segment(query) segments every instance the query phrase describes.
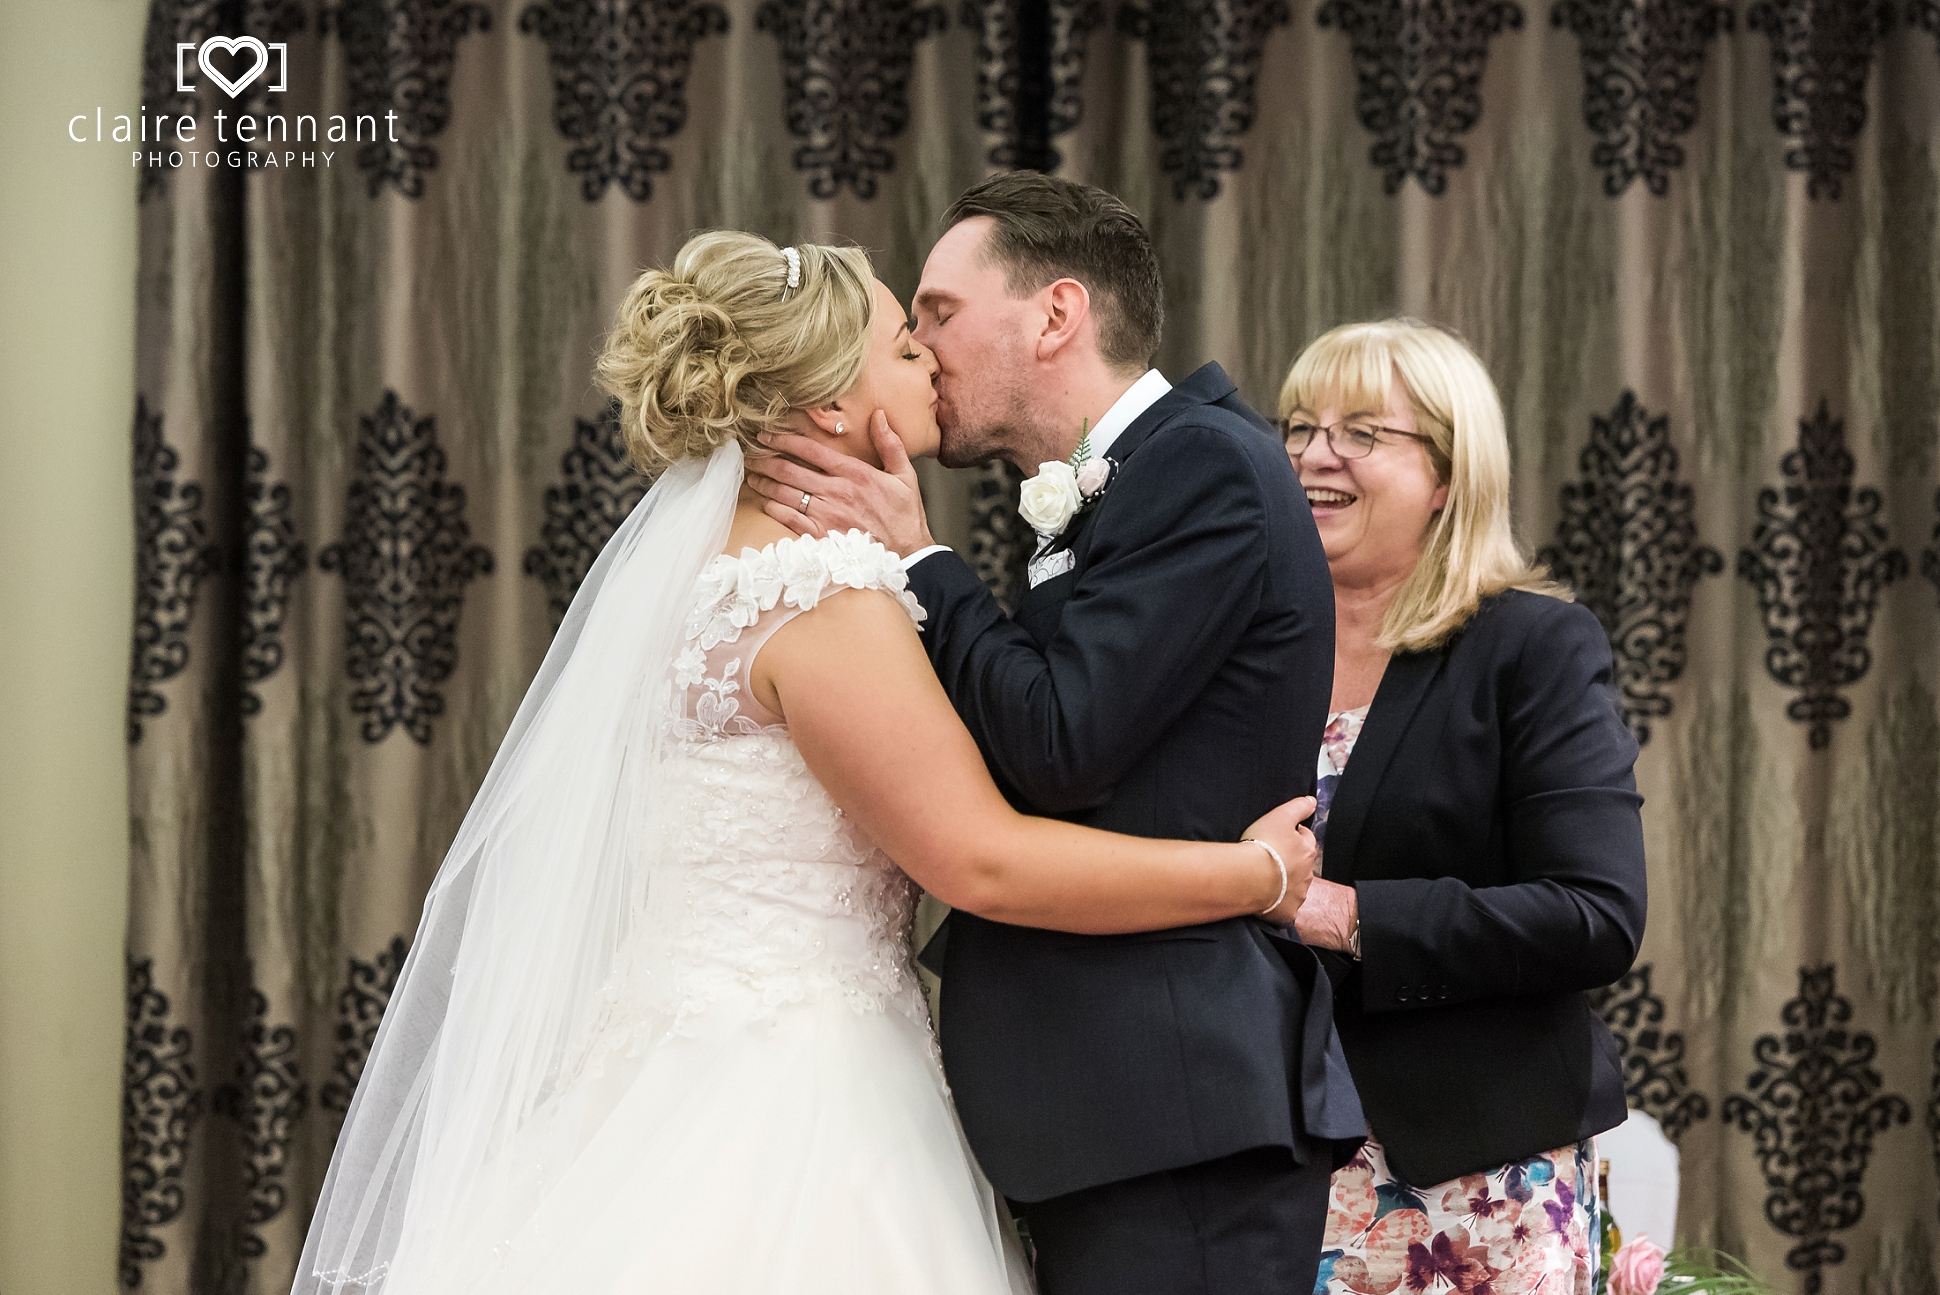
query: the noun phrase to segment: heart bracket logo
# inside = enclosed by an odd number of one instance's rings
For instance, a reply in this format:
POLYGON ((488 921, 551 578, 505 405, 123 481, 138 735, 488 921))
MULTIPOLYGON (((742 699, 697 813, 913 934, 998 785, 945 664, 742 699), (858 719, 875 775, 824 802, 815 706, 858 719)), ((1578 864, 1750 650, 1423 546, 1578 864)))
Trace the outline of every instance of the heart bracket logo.
POLYGON ((271 93, 287 92, 287 42, 265 42, 254 36, 209 36, 200 43, 182 42, 177 43, 176 89, 179 94, 194 94, 196 87, 188 83, 185 66, 186 56, 194 50, 195 62, 201 72, 222 89, 233 101, 268 71, 272 52, 279 56, 276 84, 266 84, 264 88, 271 93), (211 63, 211 56, 214 51, 251 58, 249 65, 233 77, 211 63))
POLYGON ((253 36, 231 37, 214 36, 204 39, 198 51, 197 60, 199 68, 232 99, 236 98, 267 69, 269 58, 267 49, 261 40, 253 36), (232 80, 211 63, 211 53, 215 48, 234 55, 247 49, 255 58, 246 72, 232 80))

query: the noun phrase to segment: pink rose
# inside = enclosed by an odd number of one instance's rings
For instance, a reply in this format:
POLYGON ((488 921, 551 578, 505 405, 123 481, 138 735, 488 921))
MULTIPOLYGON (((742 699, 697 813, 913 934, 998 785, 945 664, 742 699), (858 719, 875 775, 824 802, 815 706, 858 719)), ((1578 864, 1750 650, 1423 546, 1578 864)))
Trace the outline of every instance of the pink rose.
POLYGON ((1077 469, 1076 483, 1081 494, 1088 498, 1103 488, 1109 479, 1110 467, 1106 460, 1094 458, 1086 461, 1077 469))
POLYGON ((1639 1235, 1636 1239, 1623 1245, 1613 1258, 1609 1282, 1610 1295, 1654 1295, 1664 1273, 1664 1251, 1644 1235, 1639 1235))

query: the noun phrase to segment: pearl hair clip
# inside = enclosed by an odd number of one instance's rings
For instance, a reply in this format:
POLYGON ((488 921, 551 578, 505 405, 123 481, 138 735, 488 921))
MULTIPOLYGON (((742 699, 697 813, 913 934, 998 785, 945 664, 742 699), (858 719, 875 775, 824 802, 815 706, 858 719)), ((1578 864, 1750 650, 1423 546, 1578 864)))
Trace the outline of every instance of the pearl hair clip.
POLYGON ((801 266, 800 254, 792 245, 780 249, 787 263, 786 290, 791 291, 796 289, 800 286, 801 266))

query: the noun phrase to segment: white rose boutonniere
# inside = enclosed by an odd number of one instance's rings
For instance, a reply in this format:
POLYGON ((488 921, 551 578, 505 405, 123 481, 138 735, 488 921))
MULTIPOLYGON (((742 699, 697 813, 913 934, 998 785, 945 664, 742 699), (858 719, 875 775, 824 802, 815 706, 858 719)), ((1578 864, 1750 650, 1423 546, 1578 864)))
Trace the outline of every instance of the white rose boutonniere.
POLYGON ((1048 540, 1061 534, 1075 516, 1096 504, 1110 483, 1116 466, 1110 459, 1093 459, 1089 444, 1087 419, 1078 446, 1069 461, 1041 463, 1036 476, 1024 482, 1020 492, 1019 514, 1040 536, 1048 540))
POLYGON ((1040 464, 1038 474, 1022 483, 1020 494, 1020 516, 1041 536, 1052 536, 1062 532, 1083 502, 1078 483, 1076 470, 1066 462, 1053 461, 1040 464))

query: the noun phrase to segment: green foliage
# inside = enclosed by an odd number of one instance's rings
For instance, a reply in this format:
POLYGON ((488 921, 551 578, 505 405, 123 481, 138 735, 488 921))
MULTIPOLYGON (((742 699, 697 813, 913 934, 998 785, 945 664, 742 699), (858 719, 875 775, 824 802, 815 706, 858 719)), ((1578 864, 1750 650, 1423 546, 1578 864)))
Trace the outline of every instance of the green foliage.
POLYGON ((1771 1295, 1771 1288, 1736 1257, 1721 1251, 1700 1247, 1685 1247, 1666 1253, 1664 1273, 1658 1287, 1658 1295, 1771 1295))

